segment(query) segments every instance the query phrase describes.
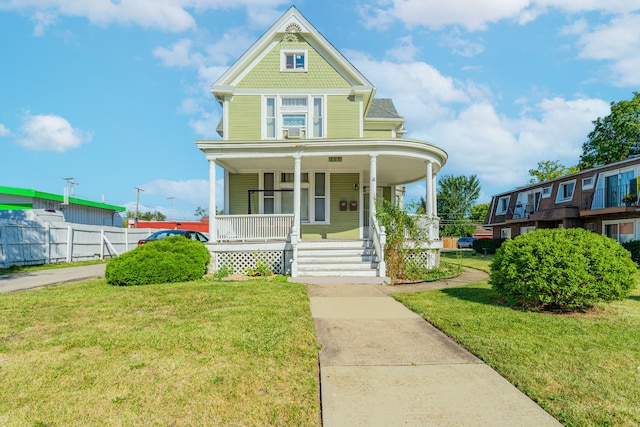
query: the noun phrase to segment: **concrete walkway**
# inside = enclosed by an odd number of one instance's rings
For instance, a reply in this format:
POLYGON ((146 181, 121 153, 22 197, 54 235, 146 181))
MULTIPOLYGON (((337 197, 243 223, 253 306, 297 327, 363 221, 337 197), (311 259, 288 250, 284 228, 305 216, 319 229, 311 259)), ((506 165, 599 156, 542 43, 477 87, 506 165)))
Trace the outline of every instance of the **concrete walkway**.
POLYGON ((385 286, 368 284, 318 283, 308 284, 313 319, 321 347, 320 356, 321 394, 323 426, 538 426, 560 426, 557 421, 483 362, 465 350, 417 315, 390 297, 388 293, 452 286, 477 281, 487 276, 483 273, 470 270, 460 277, 450 281, 411 285, 385 286))
POLYGON ((96 264, 85 266, 53 269, 5 275, 0 275, 0 293, 30 289, 54 284, 74 282, 104 277, 104 273, 106 264, 96 264))

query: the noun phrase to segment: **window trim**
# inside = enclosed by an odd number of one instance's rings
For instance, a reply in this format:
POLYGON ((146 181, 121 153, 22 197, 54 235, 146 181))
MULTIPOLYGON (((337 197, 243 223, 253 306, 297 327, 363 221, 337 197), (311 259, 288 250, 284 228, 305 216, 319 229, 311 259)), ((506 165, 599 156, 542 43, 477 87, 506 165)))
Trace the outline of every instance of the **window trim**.
POLYGON ((291 72, 295 73, 306 72, 308 71, 308 49, 280 49, 280 71, 289 73, 291 72), (303 55, 303 68, 297 68, 296 66, 295 55, 303 55), (293 61, 294 59, 294 68, 287 68, 287 56, 294 56, 293 61))
POLYGON ((576 185, 576 179, 566 181, 559 184, 556 199, 556 203, 560 203, 567 202, 572 200, 574 195, 575 195, 576 185), (573 185, 573 188, 569 197, 563 195, 564 191, 564 188, 569 185, 573 185))
MULTIPOLYGON (((307 202, 309 219, 302 224, 311 224, 326 225, 330 224, 330 199, 331 195, 330 190, 330 172, 323 170, 308 170, 301 173, 301 188, 307 189, 307 202), (324 188, 325 194, 323 197, 325 201, 324 211, 325 217, 325 221, 315 221, 315 199, 316 201, 315 189, 316 173, 324 173, 324 188), (302 182, 302 175, 308 175, 307 181, 302 182)), ((260 172, 260 185, 264 187, 264 178, 265 174, 274 173, 274 190, 290 190, 294 188, 294 182, 282 181, 282 175, 294 173, 292 171, 283 169, 278 171, 264 170, 260 172)), ((278 214, 282 213, 282 196, 280 191, 274 191, 273 196, 268 196, 265 198, 273 198, 274 202, 274 213, 278 214)), ((264 215, 264 206, 265 192, 260 192, 260 213, 264 215)))
POLYGON ((594 188, 595 187, 596 179, 596 175, 593 175, 588 177, 582 178, 582 190, 590 190, 594 188), (586 182, 587 180, 591 180, 591 184, 585 184, 585 180, 586 182))
POLYGON ((552 194, 553 190, 553 184, 545 187, 542 187, 541 192, 542 193, 541 197, 544 198, 550 198, 552 194))
POLYGON ((497 202, 496 211, 496 215, 502 215, 507 214, 510 201, 511 195, 507 196, 503 196, 498 198, 497 202), (501 204, 502 200, 506 200, 504 211, 502 208, 501 210, 501 204))
POLYGON ((291 126, 301 128, 300 137, 295 138, 306 139, 322 139, 326 138, 327 132, 327 94, 318 95, 304 94, 288 94, 284 95, 263 95, 261 106, 261 136, 262 140, 275 140, 286 139, 286 132, 289 128, 284 126, 284 115, 304 115, 304 126, 291 126), (305 99, 305 105, 283 106, 283 99, 305 99), (274 136, 269 136, 270 125, 269 121, 275 118, 275 131, 274 136), (274 103, 274 112, 275 116, 268 115, 269 105, 271 99, 274 103), (316 117, 315 110, 316 100, 320 100, 320 115, 316 117), (321 135, 315 135, 315 123, 316 119, 320 120, 319 129, 321 135))

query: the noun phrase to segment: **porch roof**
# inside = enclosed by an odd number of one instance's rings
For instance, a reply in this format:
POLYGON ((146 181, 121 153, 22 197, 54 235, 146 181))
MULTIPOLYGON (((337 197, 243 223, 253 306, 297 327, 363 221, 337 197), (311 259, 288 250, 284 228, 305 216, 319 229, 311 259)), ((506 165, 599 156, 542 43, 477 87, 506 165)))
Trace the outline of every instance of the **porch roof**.
POLYGON ((243 141, 213 140, 201 140, 196 142, 198 148, 204 152, 208 160, 215 160, 218 165, 233 173, 249 173, 264 170, 293 170, 292 157, 298 153, 301 157, 302 170, 352 171, 364 171, 363 179, 368 181, 369 159, 372 154, 377 155, 377 179, 380 185, 405 185, 425 179, 427 161, 431 161, 434 174, 438 172, 447 161, 447 152, 425 140, 404 139, 327 139, 305 140, 243 141))

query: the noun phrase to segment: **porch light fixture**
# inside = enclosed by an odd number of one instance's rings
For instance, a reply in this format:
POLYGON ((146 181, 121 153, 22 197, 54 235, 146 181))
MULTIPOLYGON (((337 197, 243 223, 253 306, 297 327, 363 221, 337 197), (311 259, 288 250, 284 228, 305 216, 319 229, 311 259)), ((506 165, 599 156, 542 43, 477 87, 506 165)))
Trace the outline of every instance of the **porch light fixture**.
POLYGON ((359 190, 359 184, 357 183, 355 183, 353 187, 355 191, 356 190, 359 190))

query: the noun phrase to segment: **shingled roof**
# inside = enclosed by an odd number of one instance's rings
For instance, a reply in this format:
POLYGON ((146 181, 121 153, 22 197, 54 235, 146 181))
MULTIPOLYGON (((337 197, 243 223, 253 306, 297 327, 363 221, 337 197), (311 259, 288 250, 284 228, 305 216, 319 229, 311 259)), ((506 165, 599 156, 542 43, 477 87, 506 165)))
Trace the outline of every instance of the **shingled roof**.
POLYGON ((383 98, 379 99, 375 98, 372 102, 367 115, 367 119, 402 119, 402 116, 399 115, 394 105, 392 100, 388 98, 383 98))

